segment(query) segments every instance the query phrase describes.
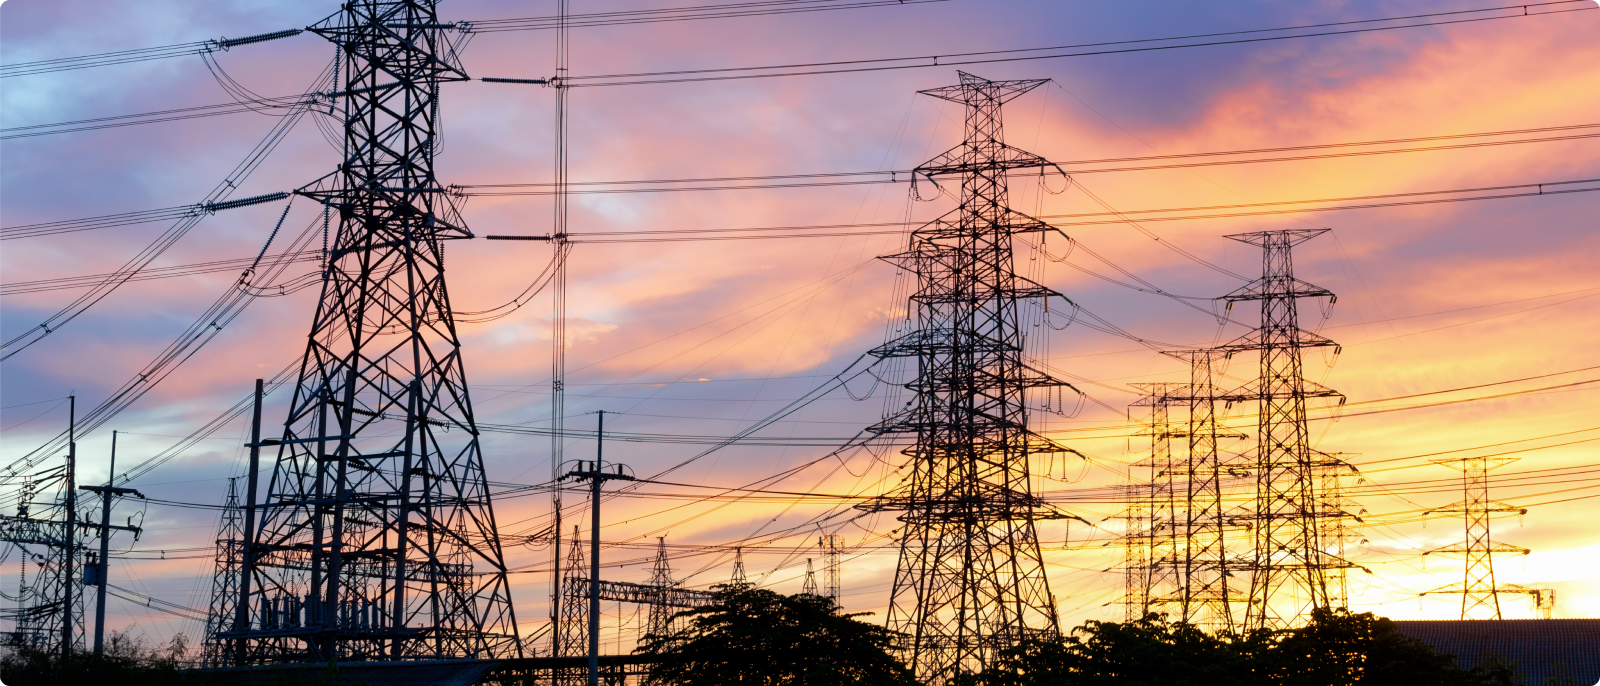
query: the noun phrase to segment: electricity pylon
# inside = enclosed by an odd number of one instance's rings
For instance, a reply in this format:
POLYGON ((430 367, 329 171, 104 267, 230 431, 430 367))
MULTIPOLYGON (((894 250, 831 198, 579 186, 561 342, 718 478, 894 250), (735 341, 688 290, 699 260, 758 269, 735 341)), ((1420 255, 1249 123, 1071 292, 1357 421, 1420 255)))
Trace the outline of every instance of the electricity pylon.
POLYGON ((1151 437, 1151 457, 1131 466, 1135 469, 1148 469, 1149 479, 1131 479, 1125 539, 1125 619, 1132 621, 1152 612, 1167 614, 1172 619, 1216 629, 1232 629, 1234 621, 1231 603, 1244 597, 1232 587, 1230 567, 1237 563, 1238 552, 1229 550, 1227 535, 1235 526, 1228 523, 1230 512, 1221 482, 1230 465, 1225 463, 1217 441, 1222 438, 1245 438, 1240 434, 1221 431, 1216 414, 1217 395, 1212 382, 1212 365, 1222 354, 1210 349, 1167 353, 1191 365, 1189 383, 1148 383, 1131 385, 1144 395, 1132 406, 1149 409, 1148 423, 1137 434, 1151 437))
POLYGON ((823 557, 823 595, 829 598, 837 605, 841 603, 841 592, 840 545, 839 536, 835 534, 824 534, 819 537, 818 544, 823 557))
POLYGON ((1009 208, 1007 174, 1014 170, 1055 166, 1051 162, 1003 143, 1001 105, 1044 84, 1045 80, 993 81, 960 72, 960 84, 921 92, 965 107, 965 141, 916 169, 914 175, 942 188, 937 179, 957 179, 959 208, 913 231, 907 251, 884 257, 917 277, 910 305, 917 315, 914 330, 871 351, 875 357, 914 359, 917 372, 906 387, 916 394, 905 410, 872 427, 877 434, 914 434, 916 443, 905 450, 911 473, 905 485, 864 507, 900 511, 900 552, 887 615, 888 628, 908 634, 901 656, 923 683, 942 683, 960 674, 982 670, 1001 650, 1027 639, 1059 630, 1055 600, 1049 590, 1035 525, 1041 502, 1030 490, 1029 456, 1067 450, 1029 430, 1026 397, 1029 390, 1067 385, 1026 363, 1019 309, 1025 301, 1060 295, 1015 273, 1013 239, 1018 233, 1052 230, 1047 224, 1009 208))
POLYGON ((1525 514, 1527 510, 1489 499, 1487 476, 1490 470, 1515 462, 1518 458, 1469 457, 1458 459, 1432 460, 1433 463, 1462 471, 1464 495, 1463 501, 1430 512, 1462 513, 1466 538, 1461 542, 1427 551, 1423 554, 1459 554, 1466 557, 1463 582, 1435 589, 1422 594, 1460 594, 1462 598, 1461 620, 1497 620, 1502 618, 1499 595, 1505 593, 1529 594, 1533 596, 1536 608, 1547 619, 1549 606, 1553 606, 1553 592, 1543 589, 1533 589, 1516 585, 1496 585, 1493 565, 1494 553, 1528 555, 1530 549, 1493 541, 1490 535, 1490 518, 1497 513, 1525 514), (1550 599, 1547 606, 1545 600, 1546 593, 1550 599))
POLYGON ((243 518, 237 485, 238 477, 228 479, 227 493, 219 521, 218 533, 215 539, 215 558, 212 590, 208 607, 205 639, 202 645, 202 664, 207 667, 224 666, 226 645, 219 635, 228 630, 236 614, 235 605, 239 598, 238 588, 243 554, 243 518))
POLYGON ((663 538, 658 538, 658 548, 649 584, 659 590, 656 598, 649 605, 647 633, 664 636, 668 634, 672 624, 672 617, 678 611, 669 601, 669 592, 678 586, 673 578, 669 559, 663 538))
POLYGON ((1170 614, 1169 606, 1180 588, 1179 559, 1181 507, 1176 498, 1181 457, 1175 460, 1172 448, 1173 438, 1184 438, 1187 433, 1174 427, 1169 411, 1182 395, 1182 385, 1173 383, 1143 383, 1131 385, 1143 395, 1132 406, 1149 409, 1148 423, 1135 434, 1150 437, 1151 455, 1131 467, 1148 471, 1148 477, 1132 482, 1126 528, 1125 597, 1125 621, 1135 621, 1152 612, 1170 614))
POLYGON ((1270 231, 1235 235, 1228 238, 1263 248, 1262 277, 1225 296, 1230 308, 1237 302, 1258 301, 1261 305, 1260 325, 1255 330, 1216 349, 1226 354, 1250 351, 1259 353, 1259 378, 1255 381, 1227 394, 1229 400, 1259 402, 1256 450, 1252 467, 1256 481, 1254 511, 1250 517, 1253 527, 1253 560, 1247 564, 1252 575, 1243 628, 1283 628, 1308 615, 1311 609, 1334 606, 1329 591, 1329 570, 1350 566, 1325 538, 1328 527, 1321 519, 1345 514, 1327 512, 1319 488, 1319 471, 1333 459, 1312 448, 1307 426, 1307 399, 1342 397, 1339 393, 1304 378, 1303 350, 1337 346, 1333 341, 1299 327, 1298 299, 1332 297, 1333 293, 1294 277, 1292 248, 1321 234, 1328 229, 1270 231))
POLYGON ((240 602, 243 618, 220 637, 235 640, 230 663, 516 657, 521 651, 445 274, 444 242, 473 237, 433 170, 441 84, 467 79, 448 33, 457 27, 438 21, 434 0, 351 0, 338 13, 308 28, 339 47, 345 157, 337 171, 303 193, 337 211, 338 227, 323 275, 322 291, 280 440, 257 442, 280 450, 263 501, 246 503, 260 518, 247 538, 240 602))

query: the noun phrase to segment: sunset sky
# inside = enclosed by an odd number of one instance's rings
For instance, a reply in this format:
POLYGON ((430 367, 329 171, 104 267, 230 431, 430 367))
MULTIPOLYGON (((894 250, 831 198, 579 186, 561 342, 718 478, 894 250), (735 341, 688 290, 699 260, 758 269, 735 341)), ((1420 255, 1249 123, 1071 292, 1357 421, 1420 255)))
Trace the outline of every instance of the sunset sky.
MULTIPOLYGON (((1494 538, 1534 552, 1496 558, 1499 581, 1557 591, 1556 617, 1600 617, 1600 396, 1600 290, 1600 194, 1552 191, 1600 188, 1600 12, 1587 2, 1533 7, 1531 16, 1288 40, 961 65, 986 79, 1052 79, 1005 108, 1007 143, 1063 164, 1076 182, 1062 193, 1060 175, 1012 181, 1013 207, 1058 222, 1070 237, 1018 252, 1018 266, 1092 313, 1049 335, 1046 363, 1087 394, 1076 414, 1035 413, 1036 427, 1089 457, 1036 461, 1037 489, 1097 526, 1048 522, 1039 529, 1064 626, 1122 617, 1116 498, 1107 492, 1149 446, 1128 429, 1129 383, 1188 380, 1187 367, 1135 340, 1199 348, 1246 333, 1257 315, 1246 303, 1220 328, 1211 302, 1260 272, 1260 250, 1223 236, 1282 228, 1333 228, 1295 250, 1296 276, 1337 293, 1337 303, 1304 301, 1300 321, 1343 345, 1339 355, 1308 352, 1305 374, 1348 397, 1343 419, 1313 411, 1315 446, 1361 467, 1345 488, 1366 524, 1352 531, 1351 608, 1406 619, 1456 619, 1461 597, 1417 595, 1461 580, 1460 557, 1419 554, 1462 539, 1459 514, 1422 514, 1462 499, 1458 472, 1429 460, 1496 454, 1520 459, 1493 472, 1491 498, 1529 510, 1494 520, 1494 538), (1098 223, 1056 215, 1224 206, 1550 184, 1534 197, 1223 218, 1098 223), (1295 156, 1546 138, 1562 140, 1324 159, 1138 171, 1104 169, 1162 164, 1073 162, 1577 127, 1566 130, 1310 151, 1295 156), (1134 290, 1136 279, 1189 301, 1134 290)), ((952 209, 948 197, 919 203, 901 183, 643 193, 576 193, 570 203, 568 429, 591 429, 599 409, 617 432, 730 436, 808 393, 885 339, 906 307, 893 265, 876 259, 904 246, 904 230, 952 209), (620 233, 874 224, 849 236, 639 242, 620 233)), ((916 92, 956 83, 956 67, 924 60, 912 69, 572 89, 571 178, 575 182, 907 170, 961 141, 961 108, 916 92)), ((1304 26, 1501 6, 1492 0, 1224 0, 955 0, 829 11, 573 29, 570 70, 580 76, 942 55, 1304 26)), ((605 504, 607 578, 645 581, 657 535, 667 537, 676 574, 697 589, 728 579, 738 542, 754 582, 796 593, 821 529, 844 538, 844 608, 883 614, 894 569, 893 516, 776 495, 700 503, 708 489, 648 486, 660 498, 622 497, 605 504)), ((193 204, 208 194, 280 119, 248 112, 0 141, 0 225, 7 227, 193 204)), ((84 412, 134 376, 236 281, 238 270, 131 282, 0 368, 0 454, 8 465, 64 428, 69 393, 84 412)), ((189 435, 302 354, 318 289, 259 300, 139 402, 78 442, 81 483, 105 481, 112 429, 119 430, 119 473, 189 435)), ((338 9, 332 1, 10 0, 0 7, 0 62, 8 64, 306 27, 338 9)), ((895 402, 889 385, 862 376, 757 435, 818 440, 721 449, 662 478, 681 484, 739 487, 815 461, 767 489, 871 496, 895 484, 895 452, 848 451, 818 462, 895 402)), ((545 183, 552 179, 554 90, 469 81, 444 85, 439 180, 462 185, 545 183)), ((228 103, 231 98, 198 55, 0 80, 0 136, 20 127, 228 103)), ((550 413, 551 299, 545 292, 502 320, 462 325, 465 365, 480 423, 545 427, 550 413)), ((0 242, 0 339, 25 333, 85 291, 10 292, 14 283, 111 273, 171 225, 158 222, 0 242)), ((196 610, 208 606, 217 512, 126 501, 115 512, 145 526, 141 540, 114 538, 113 583, 196 610)), ((512 300, 552 259, 548 243, 469 240, 449 244, 449 282, 457 311, 481 311, 512 300)), ((129 485, 156 499, 216 506, 243 465, 246 422, 235 422, 129 485)), ((262 97, 299 95, 332 58, 333 47, 310 33, 215 54, 226 75, 262 97)), ((280 201, 212 215, 153 263, 162 267, 255 257, 284 209, 280 201)), ((291 190, 332 171, 340 153, 307 117, 233 196, 291 190)), ((461 58, 471 75, 538 79, 555 70, 551 31, 475 33, 461 58)), ((547 196, 470 197, 463 215, 476 235, 550 233, 552 208, 547 196)), ((550 477, 548 438, 486 432, 483 445, 490 481, 537 485, 550 477)), ((549 547, 507 543, 518 622, 526 634, 547 621, 549 547)), ((605 455, 648 476, 701 453, 706 446, 613 442, 605 455)), ((199 638, 200 624, 113 599, 108 626, 199 638)), ((496 501, 502 535, 518 542, 547 524, 548 500, 540 494, 496 501)), ((441 2, 443 21, 548 16, 554 2, 441 2)), ((588 0, 571 4, 580 13, 712 4, 711 0, 588 0)), ((273 251, 321 219, 313 201, 292 206, 273 251)), ((621 620, 624 651, 644 615, 608 602, 608 647, 621 620)), ((1411 200, 1538 193, 1538 187, 1423 196, 1411 200)), ((18 555, 0 561, 0 590, 15 591, 18 555)), ((1506 617, 1533 617, 1526 596, 1506 596, 1506 617)), ((268 399, 267 425, 283 421, 287 392, 268 399)), ((1244 384, 1255 371, 1251 362, 1230 365, 1226 384, 1244 384)), ((593 440, 571 438, 567 457, 592 455, 593 440)), ((1324 203, 1320 207, 1399 203, 1392 198, 1324 203)), ((1233 423, 1252 427, 1251 408, 1232 408, 1233 423)), ((283 280, 316 270, 297 263, 283 280)))

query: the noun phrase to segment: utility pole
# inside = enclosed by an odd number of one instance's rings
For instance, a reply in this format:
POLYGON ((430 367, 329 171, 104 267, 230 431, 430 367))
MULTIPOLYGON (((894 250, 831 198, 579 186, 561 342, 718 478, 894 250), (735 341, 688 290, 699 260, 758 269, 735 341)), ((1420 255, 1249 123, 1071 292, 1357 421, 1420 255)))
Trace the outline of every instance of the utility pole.
MULTIPOLYGON (((248 445, 249 455, 246 476, 246 497, 244 507, 244 527, 242 531, 242 546, 237 585, 239 593, 234 605, 233 632, 244 632, 250 628, 249 609, 250 591, 254 568, 255 533, 257 487, 260 457, 260 449, 263 445, 261 427, 264 379, 257 379, 254 386, 251 439, 248 445)), ((237 640, 234 653, 234 665, 241 666, 248 664, 246 640, 242 635, 237 640)), ((280 443, 275 440, 270 443, 274 445, 280 443)))
POLYGON ((588 686, 598 686, 599 674, 598 658, 599 654, 600 574, 600 545, 599 532, 601 524, 600 508, 603 482, 612 480, 635 481, 636 477, 627 473, 625 465, 617 464, 607 465, 603 459, 603 423, 604 411, 599 411, 596 459, 586 470, 581 462, 573 469, 568 471, 563 477, 582 481, 586 480, 590 483, 591 509, 589 620, 588 645, 588 686))
POLYGON ((75 436, 75 394, 69 397, 69 416, 68 449, 65 477, 64 543, 65 547, 64 564, 63 613, 61 659, 64 664, 70 657, 73 637, 74 612, 73 594, 76 584, 73 571, 78 549, 76 531, 77 518, 75 476, 76 459, 75 436))
POLYGON ((917 376, 904 385, 916 395, 905 409, 869 429, 877 434, 913 434, 916 443, 904 451, 911 473, 904 485, 861 508, 900 513, 899 557, 887 614, 887 627, 911 636, 902 649, 903 660, 921 682, 935 684, 984 669, 1006 648, 1059 628, 1055 598, 1050 592, 1036 528, 1043 502, 1031 492, 1030 456, 1071 451, 1029 429, 1028 393, 1068 386, 1028 362, 1021 309, 1025 304, 1063 295, 1017 274, 1013 245, 1016 234, 1055 230, 1046 223, 1012 209, 1008 203, 1008 175, 1022 169, 1046 169, 1057 165, 1004 143, 1001 105, 1042 85, 1046 80, 991 81, 962 71, 959 84, 921 92, 965 107, 965 140, 917 168, 912 176, 956 195, 959 207, 913 231, 905 251, 884 257, 917 277, 909 308, 916 313, 916 328, 870 352, 877 358, 909 358, 917 376))
MULTIPOLYGON (((95 657, 103 656, 104 627, 107 586, 109 579, 109 538, 112 530, 122 530, 134 532, 136 541, 141 531, 140 527, 110 525, 110 513, 114 496, 121 497, 132 495, 144 499, 143 494, 134 489, 114 487, 116 442, 118 432, 114 430, 112 436, 109 473, 105 487, 85 486, 81 490, 99 493, 102 498, 101 519, 98 525, 100 543, 99 547, 98 560, 92 568, 86 568, 85 585, 97 585, 96 620, 93 649, 95 657), (88 578, 88 573, 92 570, 94 577, 92 583, 88 578)), ((85 526, 95 526, 86 522, 85 526)))

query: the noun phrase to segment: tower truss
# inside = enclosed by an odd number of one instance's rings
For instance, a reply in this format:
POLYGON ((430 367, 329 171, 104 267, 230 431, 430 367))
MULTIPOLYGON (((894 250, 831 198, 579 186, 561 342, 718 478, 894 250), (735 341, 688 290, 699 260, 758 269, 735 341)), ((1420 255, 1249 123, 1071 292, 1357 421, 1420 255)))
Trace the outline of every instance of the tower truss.
POLYGON ((1330 570, 1352 566, 1342 558, 1335 541, 1326 540, 1330 526, 1323 519, 1347 515, 1327 511, 1319 474, 1335 459, 1312 448, 1307 426, 1307 399, 1341 397, 1339 393, 1304 378, 1303 353, 1306 349, 1337 347, 1333 341, 1299 327, 1298 300, 1306 298, 1333 297, 1331 292, 1294 277, 1292 248, 1323 233, 1328 229, 1270 231, 1228 236, 1232 239, 1263 248, 1262 277, 1223 297, 1230 305, 1256 300, 1261 306, 1260 325, 1253 331, 1216 349, 1225 354, 1252 351, 1259 353, 1259 379, 1227 394, 1229 400, 1258 402, 1257 443, 1252 468, 1256 480, 1254 511, 1250 517, 1253 527, 1253 558, 1248 564, 1251 581, 1243 628, 1285 628, 1315 608, 1334 606, 1328 583, 1330 570))
POLYGON ((879 434, 912 434, 916 443, 905 450, 911 473, 904 485, 868 507, 899 511, 902 525, 898 562, 887 615, 887 627, 907 634, 902 656, 924 683, 941 683, 959 674, 981 670, 1002 649, 1040 633, 1059 630, 1055 602, 1049 589, 1035 526, 1040 500, 1030 491, 1029 456, 1067 450, 1029 430, 1026 397, 1030 390, 1066 385, 1026 363, 1018 309, 1025 300, 1060 295, 1015 273, 1012 238, 1019 233, 1051 230, 1047 224, 1009 208, 1007 174, 1014 170, 1055 166, 1047 160, 1003 143, 1001 105, 1044 84, 1046 80, 994 81, 959 72, 960 84, 921 92, 965 107, 965 141, 915 169, 914 175, 937 185, 940 178, 959 180, 959 208, 913 231, 906 251, 884 258, 916 276, 910 307, 916 314, 916 328, 872 351, 876 357, 914 359, 917 374, 906 386, 916 395, 906 409, 872 428, 879 434))
POLYGON ((440 84, 467 79, 448 33, 456 26, 438 21, 434 0, 351 0, 336 14, 308 28, 339 47, 345 157, 337 171, 303 194, 324 202, 339 218, 325 268, 321 293, 282 434, 277 460, 263 502, 251 504, 259 515, 241 583, 246 619, 220 637, 235 639, 231 663, 513 657, 521 652, 445 275, 444 242, 472 237, 434 171, 440 84))
POLYGON ((1234 605, 1245 598, 1231 578, 1230 568, 1238 564, 1237 542, 1229 539, 1241 529, 1234 523, 1239 513, 1230 503, 1223 483, 1229 472, 1240 473, 1218 446, 1221 438, 1243 439, 1247 436, 1222 428, 1217 415, 1217 395, 1213 382, 1213 367, 1223 355, 1213 349, 1168 352, 1191 366, 1190 382, 1133 384, 1143 395, 1133 406, 1149 409, 1149 418, 1139 433, 1151 437, 1151 456, 1132 467, 1149 472, 1149 478, 1132 481, 1126 538, 1125 589, 1126 618, 1132 620, 1151 612, 1167 614, 1171 619, 1219 630, 1234 628, 1234 605))
POLYGON ((1462 595, 1461 620, 1497 620, 1502 618, 1500 594, 1527 594, 1533 598, 1536 613, 1547 619, 1554 604, 1554 592, 1547 589, 1535 589, 1513 584, 1496 584, 1492 560, 1495 553, 1526 555, 1530 553, 1529 549, 1492 540, 1490 533, 1490 518, 1496 514, 1526 514, 1527 510, 1489 499, 1488 471, 1518 461, 1518 458, 1469 457, 1458 459, 1432 460, 1433 463, 1459 470, 1462 474, 1464 500, 1429 512, 1462 513, 1465 532, 1464 541, 1428 551, 1423 555, 1452 554, 1465 556, 1463 581, 1421 594, 1458 594, 1462 595))

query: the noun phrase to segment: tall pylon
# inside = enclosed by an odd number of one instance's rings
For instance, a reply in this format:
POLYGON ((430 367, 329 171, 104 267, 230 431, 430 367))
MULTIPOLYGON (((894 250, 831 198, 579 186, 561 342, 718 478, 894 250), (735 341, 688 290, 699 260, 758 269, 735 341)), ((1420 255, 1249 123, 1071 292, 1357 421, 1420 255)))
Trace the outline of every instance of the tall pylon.
POLYGON ((1487 476, 1490 470, 1518 461, 1518 458, 1468 457, 1469 458, 1431 460, 1435 463, 1462 472, 1464 500, 1429 512, 1462 513, 1466 538, 1461 542, 1427 551, 1423 555, 1442 554, 1459 554, 1466 557, 1463 582, 1435 589, 1422 594, 1460 594, 1462 598, 1460 619, 1465 620, 1497 620, 1503 618, 1499 596, 1505 593, 1529 594, 1533 596, 1536 608, 1548 618, 1548 610, 1544 602, 1546 593, 1550 594, 1549 605, 1553 605, 1553 592, 1514 585, 1496 585, 1493 565, 1494 553, 1528 555, 1530 549, 1493 541, 1490 534, 1490 519, 1495 514, 1525 514, 1528 510, 1508 504, 1490 500, 1487 476))
POLYGON ((1251 468, 1255 477, 1255 507, 1249 518, 1253 526, 1253 559, 1247 564, 1252 576, 1243 629, 1287 627, 1310 614, 1311 609, 1333 607, 1329 591, 1329 569, 1350 566, 1324 537, 1328 529, 1322 517, 1346 515, 1325 511, 1318 473, 1332 458, 1312 448, 1307 425, 1307 399, 1343 397, 1338 393, 1305 378, 1302 357, 1306 349, 1337 347, 1334 342, 1299 326, 1298 300, 1306 298, 1334 298, 1331 292, 1294 277, 1292 248, 1325 232, 1329 229, 1275 230, 1227 237, 1263 248, 1262 277, 1223 297, 1231 307, 1238 302, 1259 301, 1261 309, 1259 326, 1253 331, 1217 349, 1225 354, 1252 351, 1259 353, 1259 378, 1227 395, 1230 400, 1259 402, 1256 450, 1251 468))
POLYGON ((1187 434, 1173 424, 1170 409, 1183 396, 1182 383, 1142 383, 1130 385, 1142 395, 1132 406, 1149 409, 1146 424, 1136 434, 1150 437, 1150 457, 1130 466, 1148 474, 1133 483, 1126 516, 1125 621, 1134 621, 1151 612, 1171 614, 1169 606, 1180 590, 1180 504, 1177 499, 1181 457, 1174 457, 1173 440, 1184 438, 1187 434))
POLYGON ((1151 456, 1131 466, 1125 541, 1125 618, 1132 621, 1150 612, 1166 614, 1169 618, 1216 630, 1234 629, 1233 603, 1245 597, 1234 585, 1230 568, 1238 563, 1238 551, 1229 546, 1229 535, 1239 528, 1229 521, 1239 514, 1229 503, 1221 482, 1228 472, 1241 473, 1226 461, 1217 441, 1224 438, 1247 438, 1242 434, 1222 429, 1217 416, 1212 367, 1222 354, 1211 349, 1167 352, 1191 366, 1189 383, 1148 383, 1131 385, 1144 395, 1132 406, 1149 409, 1149 418, 1138 433, 1151 438, 1151 456), (1133 470, 1148 471, 1148 478, 1137 477, 1133 470))
POLYGON ((447 282, 444 258, 447 240, 472 238, 446 188, 434 175, 439 92, 443 83, 467 80, 450 35, 457 26, 439 21, 434 0, 350 0, 340 11, 308 28, 338 46, 345 155, 337 171, 303 192, 337 212, 338 224, 323 274, 322 291, 280 438, 276 463, 263 501, 249 504, 260 517, 247 546, 241 603, 247 617, 222 636, 237 641, 231 664, 514 657, 522 654, 447 282))
POLYGON ((1247 435, 1225 428, 1218 417, 1218 395, 1215 385, 1216 366, 1225 354, 1216 350, 1203 349, 1178 352, 1172 355, 1188 363, 1191 378, 1180 399, 1186 402, 1188 411, 1186 459, 1183 464, 1185 490, 1181 524, 1183 543, 1179 560, 1180 594, 1177 600, 1178 616, 1187 622, 1217 631, 1236 629, 1235 607, 1247 598, 1233 576, 1232 569, 1238 564, 1240 551, 1228 545, 1239 528, 1229 523, 1236 512, 1224 487, 1225 477, 1242 473, 1219 445, 1221 439, 1245 439, 1247 435))
POLYGON ((989 665, 998 652, 1027 639, 1059 630, 1055 600, 1049 589, 1035 525, 1041 502, 1031 491, 1029 460, 1035 454, 1068 451, 1028 429, 1028 391, 1067 385, 1026 363, 1019 311, 1025 302, 1060 295, 1015 273, 1013 242, 1015 234, 1053 230, 1047 224, 1009 208, 1007 175, 1015 170, 1053 167, 1052 162, 1004 143, 1001 105, 1044 84, 1046 80, 992 81, 962 72, 959 85, 921 92, 965 107, 965 140, 916 169, 913 176, 938 184, 938 178, 959 180, 958 208, 912 232, 907 251, 885 257, 917 278, 909 309, 915 312, 916 328, 872 351, 874 357, 914 359, 917 375, 904 386, 916 394, 905 410, 871 428, 878 434, 913 434, 916 443, 903 451, 911 473, 904 484, 866 508, 900 511, 899 557, 887 614, 887 627, 908 634, 901 656, 920 681, 936 684, 989 665))

